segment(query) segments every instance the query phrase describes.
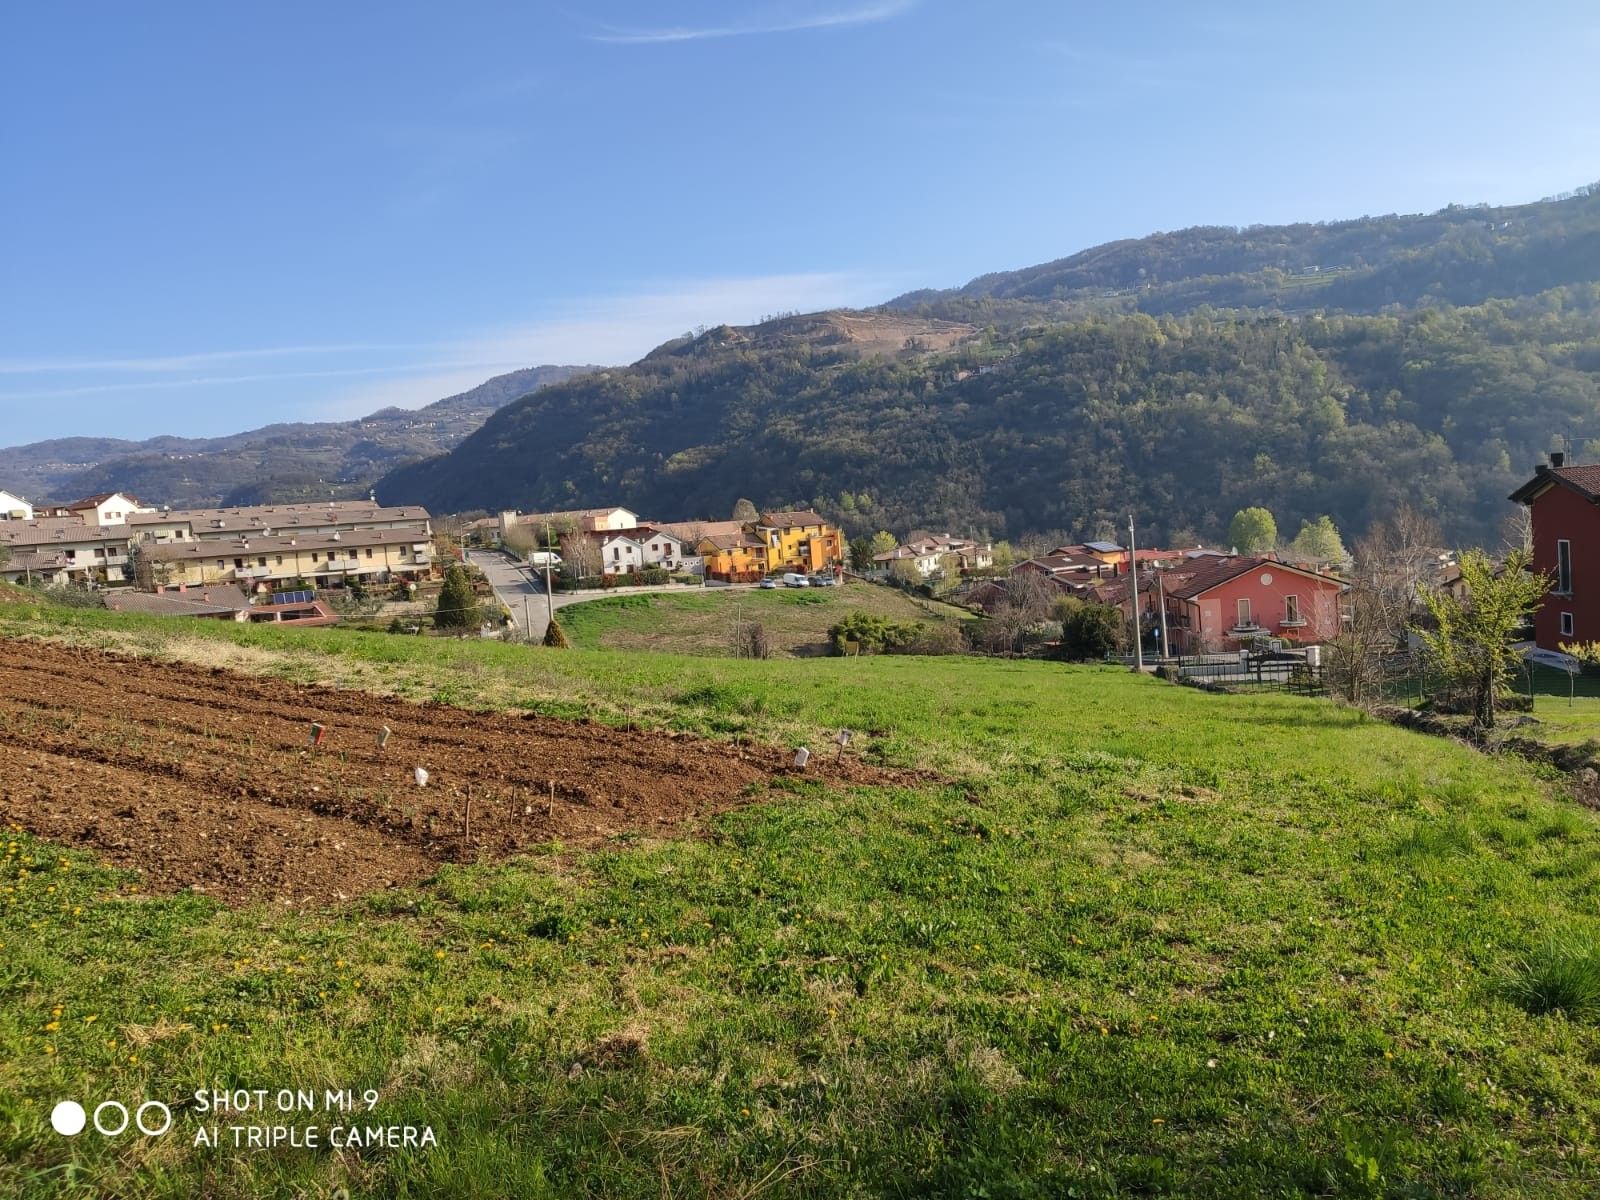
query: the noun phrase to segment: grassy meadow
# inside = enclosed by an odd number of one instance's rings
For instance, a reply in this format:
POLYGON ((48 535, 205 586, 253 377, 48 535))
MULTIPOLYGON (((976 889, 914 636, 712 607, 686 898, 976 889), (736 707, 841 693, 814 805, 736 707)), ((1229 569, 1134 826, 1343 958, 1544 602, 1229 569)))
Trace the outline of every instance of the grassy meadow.
POLYGON ((971 614, 955 606, 914 598, 894 588, 856 582, 832 588, 705 590, 682 593, 624 594, 564 607, 557 616, 573 647, 588 649, 643 650, 676 654, 729 655, 733 622, 759 623, 766 631, 774 655, 816 656, 830 653, 828 629, 853 613, 864 612, 896 621, 933 623, 971 620, 971 614))
POLYGON ((1110 669, 956 658, 774 659, 765 662, 178 622, 0 603, 0 631, 449 701, 819 746, 840 725, 859 731, 851 753, 929 772, 924 785, 834 792, 801 781, 686 840, 625 839, 592 854, 560 848, 499 867, 447 868, 426 885, 316 913, 226 909, 198 896, 151 898, 83 855, 10 831, 0 844, 0 1194, 23 1196, 679 1197, 1586 1196, 1600 1191, 1600 921, 1600 822, 1551 776, 1310 699, 1211 695, 1110 669), (180 1110, 174 1134, 159 1140, 55 1136, 46 1115, 60 1097, 175 1099, 217 1085, 378 1089, 377 1118, 432 1126, 436 1149, 215 1151, 190 1147, 199 1116, 180 1110))

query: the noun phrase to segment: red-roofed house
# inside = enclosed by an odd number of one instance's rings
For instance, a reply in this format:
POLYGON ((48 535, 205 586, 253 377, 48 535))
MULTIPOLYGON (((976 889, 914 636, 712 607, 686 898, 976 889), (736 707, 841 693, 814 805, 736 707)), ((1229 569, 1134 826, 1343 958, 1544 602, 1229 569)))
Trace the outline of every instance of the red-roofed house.
POLYGON ((1563 453, 1551 453, 1549 465, 1538 465, 1533 478, 1509 497, 1529 507, 1532 521, 1533 570, 1547 574, 1552 583, 1535 616, 1535 641, 1540 648, 1558 650, 1563 642, 1600 640, 1600 465, 1565 465, 1563 453))
POLYGON ((1232 557, 1177 571, 1162 579, 1170 641, 1174 652, 1184 654, 1236 649, 1259 637, 1274 637, 1303 644, 1321 643, 1336 637, 1340 629, 1340 598, 1345 586, 1340 579, 1269 558, 1232 557))

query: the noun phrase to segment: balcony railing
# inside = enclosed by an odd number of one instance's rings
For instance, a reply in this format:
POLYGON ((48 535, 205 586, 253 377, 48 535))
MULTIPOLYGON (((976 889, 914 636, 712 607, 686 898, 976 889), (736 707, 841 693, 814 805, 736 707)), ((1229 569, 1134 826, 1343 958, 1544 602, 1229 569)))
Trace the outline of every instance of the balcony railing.
POLYGON ((1237 622, 1227 630, 1228 634, 1235 636, 1245 636, 1259 634, 1265 632, 1264 628, 1253 620, 1242 622, 1237 622))
POLYGON ((1280 628, 1301 628, 1307 625, 1307 619, 1303 617, 1287 617, 1279 622, 1280 628))

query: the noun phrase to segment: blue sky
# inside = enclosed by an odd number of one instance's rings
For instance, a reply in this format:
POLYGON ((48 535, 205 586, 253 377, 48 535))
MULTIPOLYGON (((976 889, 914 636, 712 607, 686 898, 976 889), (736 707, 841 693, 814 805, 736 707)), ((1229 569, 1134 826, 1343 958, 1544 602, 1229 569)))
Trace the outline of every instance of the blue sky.
POLYGON ((65 435, 217 434, 279 420, 344 418, 390 403, 420 405, 512 367, 547 362, 627 362, 688 327, 780 311, 877 302, 903 291, 1047 260, 1105 240, 1199 223, 1279 222, 1532 199, 1600 178, 1600 14, 1591 3, 1095 4, 1057 0, 577 0, 564 4, 110 4, 11 6, 0 55, 0 445, 65 435))

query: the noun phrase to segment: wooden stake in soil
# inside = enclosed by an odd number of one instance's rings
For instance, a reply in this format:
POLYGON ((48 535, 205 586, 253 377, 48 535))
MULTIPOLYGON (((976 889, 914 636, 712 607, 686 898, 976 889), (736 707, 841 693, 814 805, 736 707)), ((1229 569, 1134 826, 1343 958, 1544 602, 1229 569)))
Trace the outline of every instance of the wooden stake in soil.
POLYGON ((386 725, 381 726, 376 739, 377 748, 381 751, 385 749, 391 736, 392 730, 386 725))
POLYGON ((464 849, 470 846, 470 821, 472 802, 472 796, 470 786, 465 793, 463 816, 463 843, 464 849))
POLYGON ((547 816, 553 816, 553 810, 555 798, 555 783, 553 779, 549 779, 549 797, 547 811, 547 816))

